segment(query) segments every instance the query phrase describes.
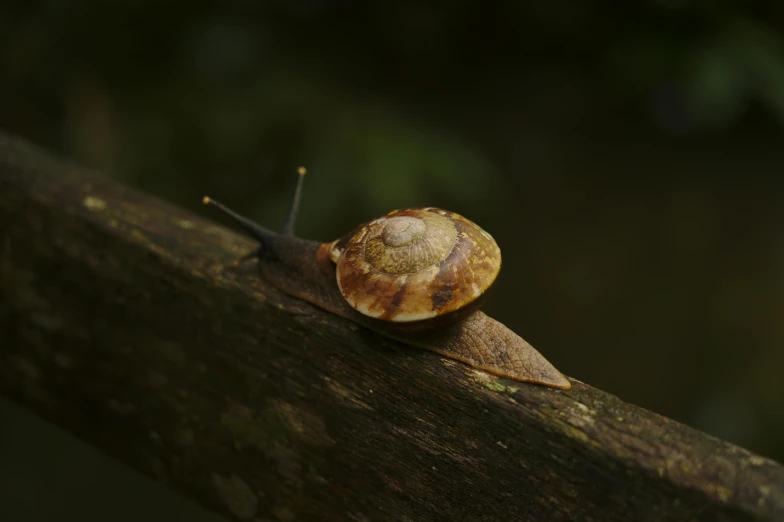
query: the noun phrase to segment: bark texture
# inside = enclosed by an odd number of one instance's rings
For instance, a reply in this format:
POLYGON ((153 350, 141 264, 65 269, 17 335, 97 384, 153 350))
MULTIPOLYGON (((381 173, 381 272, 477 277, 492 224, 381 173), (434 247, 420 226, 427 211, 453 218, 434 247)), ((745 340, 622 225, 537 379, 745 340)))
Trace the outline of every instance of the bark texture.
POLYGON ((601 521, 784 520, 784 468, 777 463, 633 405, 577 381, 568 392, 498 378, 438 355, 391 341, 312 306, 280 294, 259 280, 252 266, 234 270, 230 261, 253 245, 227 229, 53 157, 17 139, 0 134, 0 392, 203 505, 236 520, 444 520, 601 521))

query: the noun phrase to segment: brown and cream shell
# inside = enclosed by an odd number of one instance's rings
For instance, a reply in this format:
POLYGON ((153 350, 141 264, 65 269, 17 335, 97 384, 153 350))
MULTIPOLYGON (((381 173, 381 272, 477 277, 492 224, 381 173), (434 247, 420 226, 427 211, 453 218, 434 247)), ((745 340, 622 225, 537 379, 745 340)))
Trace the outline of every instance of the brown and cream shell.
POLYGON ((339 290, 348 304, 365 316, 398 323, 414 323, 435 320, 443 317, 460 316, 478 306, 480 299, 496 280, 501 266, 500 249, 491 235, 469 220, 455 213, 431 207, 395 210, 385 216, 359 226, 350 234, 332 245, 330 257, 337 265, 336 274, 339 290))

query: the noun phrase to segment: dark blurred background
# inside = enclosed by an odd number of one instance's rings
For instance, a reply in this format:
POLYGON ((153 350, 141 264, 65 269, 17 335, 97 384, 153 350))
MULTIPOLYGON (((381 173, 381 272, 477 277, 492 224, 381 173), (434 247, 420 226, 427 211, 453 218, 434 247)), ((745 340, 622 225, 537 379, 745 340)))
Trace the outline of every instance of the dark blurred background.
MULTIPOLYGON (((663 0, 629 2, 574 0, 518 0, 478 2, 304 0, 196 2, 56 0, 0 3, 0 126, 136 187, 202 213, 200 198, 208 193, 270 227, 282 224, 297 165, 309 166, 299 233, 327 241, 391 209, 420 204, 447 207, 475 220, 495 236, 504 254, 504 269, 486 311, 520 333, 567 374, 640 405, 784 462, 784 394, 781 387, 784 332, 784 3, 663 0)), ((71 451, 83 451, 67 481, 103 482, 98 466, 81 465, 92 453, 60 439, 45 459, 27 431, 7 427, 29 423, 30 433, 43 427, 6 403, 0 421, 0 460, 11 475, 15 461, 41 480, 25 482, 30 502, 16 500, 17 517, 36 502, 35 488, 58 488, 49 464, 75 460, 71 451)), ((67 498, 83 521, 90 496, 67 498)), ((164 518, 157 499, 146 518, 164 518)))

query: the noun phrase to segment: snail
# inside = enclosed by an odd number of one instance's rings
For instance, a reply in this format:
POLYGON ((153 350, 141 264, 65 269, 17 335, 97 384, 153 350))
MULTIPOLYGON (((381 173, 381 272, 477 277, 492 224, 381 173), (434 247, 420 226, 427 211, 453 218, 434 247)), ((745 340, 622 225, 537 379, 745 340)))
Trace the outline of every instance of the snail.
POLYGON ((393 211, 382 217, 360 225, 341 239, 326 244, 296 237, 294 231, 305 172, 301 167, 288 216, 281 233, 277 234, 241 216, 214 199, 205 196, 202 203, 217 207, 259 242, 259 247, 234 263, 257 258, 260 276, 281 291, 389 337, 415 347, 426 349, 500 376, 565 390, 571 387, 571 383, 529 344, 502 324, 481 312, 478 308, 498 275, 501 264, 500 250, 492 236, 471 221, 455 213, 432 207, 412 208, 393 211))

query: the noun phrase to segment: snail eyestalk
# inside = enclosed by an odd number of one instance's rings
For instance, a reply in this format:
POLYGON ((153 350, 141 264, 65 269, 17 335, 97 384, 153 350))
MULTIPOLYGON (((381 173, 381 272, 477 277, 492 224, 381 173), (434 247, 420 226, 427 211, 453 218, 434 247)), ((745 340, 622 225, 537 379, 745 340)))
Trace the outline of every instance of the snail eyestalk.
POLYGON ((287 236, 293 236, 295 223, 298 212, 304 178, 306 171, 305 167, 300 166, 297 170, 298 178, 288 216, 282 231, 282 235, 287 236))
POLYGON ((257 257, 260 250, 271 246, 271 242, 275 238, 277 234, 238 214, 221 203, 207 196, 203 197, 203 204, 216 207, 228 216, 238 225, 261 244, 261 249, 257 250, 243 257, 240 261, 252 258, 257 257))

